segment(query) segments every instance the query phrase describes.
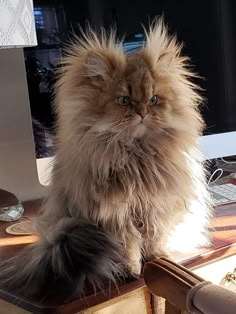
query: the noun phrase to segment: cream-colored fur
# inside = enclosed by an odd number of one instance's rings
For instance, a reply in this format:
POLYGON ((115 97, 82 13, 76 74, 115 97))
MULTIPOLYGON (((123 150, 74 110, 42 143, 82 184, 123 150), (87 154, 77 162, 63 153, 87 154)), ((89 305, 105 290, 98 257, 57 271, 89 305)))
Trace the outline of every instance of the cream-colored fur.
POLYGON ((55 222, 62 217, 83 217, 95 223, 114 234, 124 247, 124 254, 128 259, 128 269, 133 274, 139 274, 141 269, 141 258, 150 259, 165 254, 170 254, 171 250, 180 250, 184 243, 179 243, 194 234, 194 239, 189 248, 207 242, 206 227, 211 211, 203 170, 199 155, 197 142, 203 128, 203 123, 199 110, 201 99, 192 80, 194 76, 188 67, 188 59, 180 55, 181 49, 174 37, 169 36, 163 22, 159 20, 153 24, 147 32, 147 43, 138 53, 124 55, 121 44, 116 41, 114 33, 99 36, 90 31, 81 39, 77 39, 74 45, 69 49, 64 61, 55 92, 55 106, 58 118, 57 127, 57 149, 51 186, 44 210, 38 222, 38 229, 41 237, 46 237, 48 228, 52 230, 55 222), (129 96, 132 102, 131 106, 122 106, 117 103, 118 96, 129 96), (157 95, 159 100, 157 106, 150 106, 149 101, 153 95, 157 95), (142 120, 139 114, 140 110, 148 110, 147 116, 142 120))

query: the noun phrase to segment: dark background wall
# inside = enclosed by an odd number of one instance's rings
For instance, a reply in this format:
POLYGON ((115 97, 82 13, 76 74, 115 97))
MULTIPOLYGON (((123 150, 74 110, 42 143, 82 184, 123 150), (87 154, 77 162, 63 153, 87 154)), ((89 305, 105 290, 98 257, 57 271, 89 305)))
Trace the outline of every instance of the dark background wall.
POLYGON ((39 43, 38 47, 24 50, 27 61, 28 78, 30 93, 31 110, 34 117, 48 127, 53 125, 54 117, 51 108, 51 94, 53 81, 53 74, 63 52, 64 43, 71 39, 73 32, 79 35, 79 24, 84 28, 88 21, 94 28, 99 29, 102 25, 106 28, 116 25, 118 34, 121 38, 125 33, 125 41, 130 42, 134 41, 135 34, 143 33, 141 23, 146 26, 154 17, 163 14, 171 32, 177 34, 178 39, 184 43, 184 53, 190 56, 196 72, 203 77, 199 82, 203 90, 206 105, 203 111, 207 124, 206 133, 216 133, 225 131, 236 130, 236 63, 235 59, 236 53, 236 2, 232 0, 149 0, 142 1, 93 0, 34 0, 34 7, 42 12, 41 17, 44 25, 39 24, 37 28, 39 43), (37 60, 42 69, 35 69, 35 64, 33 67, 37 77, 32 80, 32 59, 37 60))

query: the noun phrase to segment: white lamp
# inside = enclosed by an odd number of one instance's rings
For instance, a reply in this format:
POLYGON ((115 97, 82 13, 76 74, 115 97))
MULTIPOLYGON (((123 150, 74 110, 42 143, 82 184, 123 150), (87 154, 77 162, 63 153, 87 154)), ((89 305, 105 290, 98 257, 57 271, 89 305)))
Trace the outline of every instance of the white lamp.
MULTIPOLYGON (((1 49, 2 48, 17 48, 37 45, 34 16, 33 5, 32 0, 0 0, 0 99, 0 188, 15 194, 22 200, 29 198, 35 198, 36 194, 40 190, 36 170, 34 156, 34 149, 32 137, 32 128, 25 67, 23 49, 1 49)), ((3 197, 0 200, 0 220, 15 220, 19 218, 24 210, 20 202, 6 206, 3 197), (5 205, 1 206, 1 200, 5 205)))
POLYGON ((21 47, 33 46, 37 45, 37 41, 36 37, 34 16, 33 11, 33 4, 32 0, 0 0, 0 48, 21 47))

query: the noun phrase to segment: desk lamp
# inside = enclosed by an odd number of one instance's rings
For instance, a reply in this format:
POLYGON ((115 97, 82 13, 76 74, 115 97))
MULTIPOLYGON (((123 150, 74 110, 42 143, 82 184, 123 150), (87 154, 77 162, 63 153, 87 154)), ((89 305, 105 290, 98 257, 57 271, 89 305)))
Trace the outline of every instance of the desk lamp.
MULTIPOLYGON (((0 0, 0 49, 5 49, 0 51, 0 70, 2 73, 0 77, 0 89, 1 93, 0 114, 2 117, 6 117, 4 122, 1 119, 0 138, 0 143, 4 146, 7 136, 14 146, 14 138, 13 123, 14 117, 9 119, 6 113, 11 105, 17 113, 17 105, 20 106, 20 101, 13 104, 12 97, 14 93, 17 95, 21 93, 21 86, 20 75, 18 81, 18 72, 17 67, 19 52, 22 56, 22 49, 15 49, 20 48, 37 45, 33 8, 33 4, 32 0, 0 0), (8 71, 7 67, 9 66, 9 58, 11 59, 10 63, 16 64, 15 71, 8 71), (11 85, 11 92, 6 91, 9 87, 11 85), (4 48, 13 48, 11 51, 4 48), (12 50, 19 50, 15 52, 12 50)), ((18 220, 24 211, 22 204, 11 189, 14 189, 14 183, 11 188, 10 184, 7 189, 12 191, 11 192, 1 189, 0 190, 0 220, 5 221, 18 220)), ((9 176, 12 176, 9 170, 3 170, 7 168, 6 162, 4 165, 4 147, 2 147, 0 153, 2 155, 0 159, 1 166, 0 177, 1 175, 0 188, 2 187, 3 182, 7 182, 7 171, 9 176)), ((14 120, 17 120, 16 115, 14 120)), ((11 157, 9 154, 9 160, 11 157)))

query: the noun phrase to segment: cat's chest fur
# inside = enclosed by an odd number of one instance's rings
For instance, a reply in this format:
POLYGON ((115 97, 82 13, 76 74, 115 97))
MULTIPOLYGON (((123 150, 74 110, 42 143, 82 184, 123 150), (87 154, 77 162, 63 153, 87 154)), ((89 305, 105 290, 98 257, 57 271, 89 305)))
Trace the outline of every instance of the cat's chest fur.
POLYGON ((104 167, 106 174, 103 178, 103 182, 100 182, 105 193, 112 194, 116 193, 121 194, 123 193, 123 197, 131 194, 139 196, 143 193, 152 195, 161 190, 166 185, 167 185, 170 178, 169 172, 167 168, 161 166, 160 158, 158 155, 158 151, 150 145, 143 145, 138 142, 138 145, 128 146, 121 146, 120 150, 116 150, 116 154, 110 155, 112 156, 108 163, 104 167))
POLYGON ((105 190, 103 191, 111 191, 116 190, 125 193, 132 188, 134 193, 138 187, 144 188, 148 188, 149 182, 153 178, 154 173, 158 171, 157 159, 149 154, 145 150, 140 147, 131 147, 121 146, 119 150, 118 148, 114 154, 110 154, 110 158, 107 158, 108 162, 105 164, 103 164, 104 170, 103 182, 100 182, 105 190))
POLYGON ((118 228, 123 228, 127 223, 133 225, 139 230, 143 232, 147 226, 146 222, 150 220, 156 223, 158 222, 160 218, 168 217, 171 212, 176 201, 176 196, 164 190, 160 181, 155 173, 158 169, 157 165, 146 163, 148 164, 143 165, 142 161, 134 157, 127 163, 123 169, 110 169, 109 177, 99 191, 98 204, 97 210, 93 211, 92 215, 96 220, 105 225, 108 229, 114 225, 118 228))
MULTIPOLYGON (((170 179, 166 170, 161 168, 158 153, 152 147, 139 145, 138 147, 121 147, 121 150, 116 152, 109 161, 104 166, 104 175, 97 177, 95 196, 98 202, 99 214, 100 218, 106 220, 110 218, 125 220, 129 217, 136 221, 139 225, 145 216, 149 214, 151 210, 164 211, 168 204, 166 188, 170 179)), ((170 201, 174 196, 169 196, 170 201)))

